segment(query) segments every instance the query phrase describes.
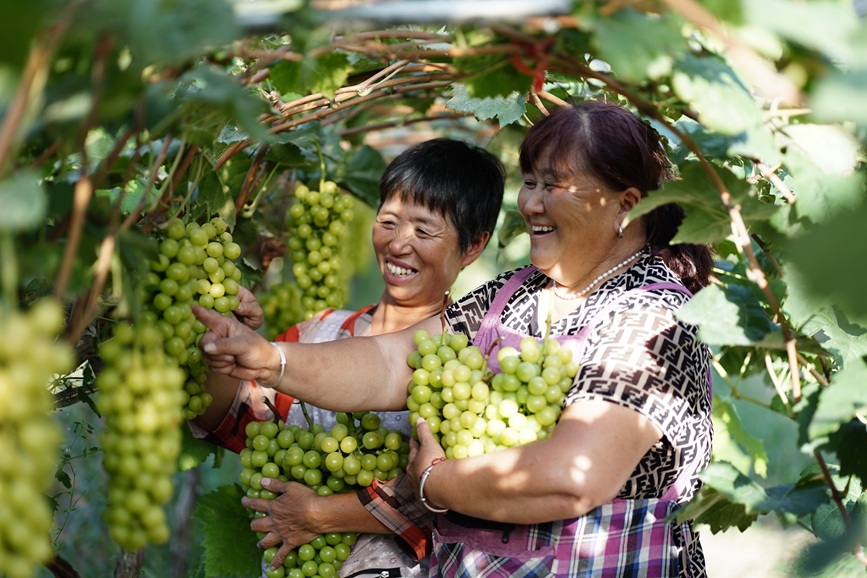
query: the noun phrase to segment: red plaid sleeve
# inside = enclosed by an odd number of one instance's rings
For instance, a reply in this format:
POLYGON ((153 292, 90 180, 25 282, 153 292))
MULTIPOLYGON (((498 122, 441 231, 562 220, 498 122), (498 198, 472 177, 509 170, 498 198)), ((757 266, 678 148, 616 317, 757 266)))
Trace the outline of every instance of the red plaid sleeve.
POLYGON ((385 483, 374 479, 370 487, 359 490, 356 495, 367 510, 395 534, 395 538, 407 553, 417 561, 430 554, 432 549, 431 536, 431 523, 435 514, 426 509, 417 499, 404 474, 385 483))

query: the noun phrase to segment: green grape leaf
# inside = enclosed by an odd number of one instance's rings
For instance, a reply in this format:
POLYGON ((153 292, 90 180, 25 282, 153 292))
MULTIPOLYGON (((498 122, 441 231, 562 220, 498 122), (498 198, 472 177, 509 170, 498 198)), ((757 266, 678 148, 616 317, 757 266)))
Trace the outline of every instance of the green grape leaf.
POLYGON ((199 439, 193 437, 188 427, 181 427, 182 433, 182 441, 181 450, 178 457, 178 467, 179 471, 186 471, 195 467, 206 461, 210 455, 215 454, 217 449, 212 443, 199 439))
POLYGON ((199 57, 210 47, 225 45, 242 36, 242 30, 236 23, 234 14, 227 2, 210 0, 178 0, 171 2, 159 0, 136 0, 135 2, 121 3, 122 8, 130 7, 127 15, 131 41, 130 47, 134 57, 144 65, 158 62, 173 64, 199 57))
POLYGON ((329 52, 316 58, 305 57, 302 61, 298 62, 284 60, 271 67, 269 77, 272 83, 281 95, 290 93, 311 94, 320 93, 328 99, 333 99, 336 90, 342 87, 353 69, 345 54, 340 52, 329 52))
POLYGON ((368 205, 374 208, 379 207, 379 182, 387 165, 386 161, 379 152, 367 145, 363 145, 350 159, 346 164, 345 172, 340 182, 356 196, 362 200, 368 205))
POLYGON ((731 463, 741 472, 749 474, 750 468, 754 469, 758 476, 767 477, 768 456, 761 440, 755 437, 745 430, 738 415, 735 407, 730 401, 714 398, 712 417, 714 429, 714 435, 713 452, 715 461, 723 461, 731 463))
POLYGON ((722 134, 735 135, 764 123, 760 108, 733 70, 717 57, 697 57, 689 54, 676 61, 672 75, 672 87, 679 98, 690 103, 699 114, 699 121, 707 127, 722 134))
MULTIPOLYGON (((180 86, 177 92, 180 102, 193 112, 200 107, 213 107, 220 110, 227 115, 232 123, 237 125, 253 138, 260 139, 269 139, 270 133, 258 120, 259 114, 267 110, 264 102, 242 88, 236 78, 229 76, 215 68, 199 66, 182 75, 179 82, 180 86)), ((202 138, 208 138, 207 144, 212 144, 217 137, 225 132, 225 124, 219 124, 214 127, 214 135, 204 130, 202 138)))
POLYGON ((215 213, 224 218, 232 230, 234 229, 235 219, 235 206, 233 197, 228 187, 224 186, 217 174, 214 172, 210 172, 201 178, 198 186, 197 201, 199 205, 205 207, 204 215, 212 215, 215 213))
POLYGON ((735 285, 724 287, 710 285, 698 293, 676 313, 677 320, 699 326, 698 337, 702 342, 714 345, 750 345, 761 340, 777 328, 753 293, 747 288, 735 285))
POLYGON ((686 41, 681 33, 681 23, 674 18, 660 18, 656 15, 646 14, 630 9, 621 9, 609 17, 594 19, 588 23, 595 33, 593 42, 598 51, 598 57, 610 64, 617 75, 630 82, 639 82, 647 78, 656 79, 666 76, 671 72, 673 59, 688 51, 686 41))
POLYGON ((445 106, 454 110, 471 113, 479 120, 491 119, 496 118, 501 127, 512 123, 519 119, 526 111, 526 95, 515 92, 505 97, 501 96, 482 98, 474 98, 470 96, 465 85, 457 83, 453 85, 452 97, 445 106))
MULTIPOLYGON (((516 70, 509 58, 499 54, 490 54, 455 59, 454 64, 460 73, 467 74, 462 79, 469 97, 479 99, 502 97, 507 97, 513 93, 526 94, 533 82, 533 77, 516 70)), ((536 64, 528 63, 531 69, 536 64)))
MULTIPOLYGON (((816 160, 822 160, 821 157, 807 157, 803 150, 793 146, 785 156, 785 162, 789 171, 785 182, 797 197, 797 202, 792 206, 798 217, 806 217, 816 224, 833 219, 839 212, 849 210, 860 203, 865 193, 861 174, 845 174, 845 169, 836 174, 817 164, 816 160)), ((849 162, 849 154, 839 148, 832 148, 829 142, 828 147, 840 154, 844 161, 827 166, 846 166, 849 162)))
POLYGON ((318 169, 319 158, 316 144, 326 141, 320 122, 312 122, 302 125, 294 130, 280 133, 276 136, 277 143, 284 144, 292 144, 300 150, 303 157, 308 160, 315 163, 318 169))
POLYGON ((31 2, 6 2, 0 3, 0 62, 14 66, 20 66, 24 64, 35 34, 42 20, 46 15, 49 4, 46 0, 38 0, 31 2))
MULTIPOLYGON (((821 505, 812 515, 810 519, 812 528, 817 537, 825 541, 830 541, 839 538, 845 534, 846 528, 844 521, 837 505, 832 503, 821 505)), ((851 501, 847 509, 851 509, 851 501)))
POLYGON ((71 489, 72 483, 70 476, 63 469, 67 463, 62 462, 59 468, 55 472, 54 476, 56 480, 62 484, 66 489, 71 489))
POLYGON ((749 9, 745 13, 750 23, 775 33, 799 45, 815 49, 834 59, 853 61, 853 41, 859 32, 859 24, 856 13, 850 4, 832 1, 819 1, 806 3, 790 0, 764 0, 759 3, 751 4, 749 9))
MULTIPOLYGON (((828 445, 822 448, 834 450, 840 462, 840 474, 845 476, 854 475, 858 477, 863 485, 867 485, 867 454, 864 450, 867 445, 867 428, 863 422, 857 419, 845 424, 837 431, 829 436, 828 445)), ((863 390, 863 380, 861 384, 863 390)))
POLYGON ((249 138, 249 135, 248 135, 237 127, 231 124, 226 124, 215 141, 224 144, 231 145, 245 140, 249 138))
POLYGON ((709 486, 704 486, 692 500, 677 512, 676 518, 679 523, 691 519, 696 526, 703 525, 707 526, 713 534, 736 527, 742 532, 758 519, 758 514, 748 513, 744 505, 730 501, 724 494, 709 486))
POLYGON ((744 17, 744 12, 741 2, 737 0, 698 0, 701 4, 721 20, 725 21, 732 24, 742 24, 744 17))
POLYGON ((0 182, 0 231, 16 232, 31 229, 40 224, 44 218, 48 207, 48 198, 44 190, 38 181, 37 175, 27 170, 15 171, 9 178, 0 182))
POLYGON ((699 474, 700 479, 706 484, 723 494, 729 501, 745 505, 746 514, 763 513, 767 511, 764 506, 767 499, 767 495, 764 489, 730 464, 723 462, 713 462, 699 474))
POLYGON ((789 150, 796 149, 806 157, 826 174, 846 175, 852 173, 858 164, 860 155, 859 144, 856 138, 841 126, 837 125, 821 125, 804 123, 787 125, 778 131, 781 146, 789 150))
POLYGON ((804 290, 813 296, 838 305, 846 314, 852 322, 862 322, 867 319, 867 302, 864 298, 864 288, 867 284, 867 237, 867 228, 863 227, 867 219, 867 202, 857 207, 841 212, 831 221, 814 226, 786 242, 787 254, 791 267, 797 270, 804 290))
POLYGON ((862 359, 856 358, 846 363, 842 370, 833 375, 831 385, 821 392, 816 410, 812 418, 807 434, 813 439, 830 434, 838 430, 840 426, 852 420, 858 412, 862 412, 867 405, 867 366, 862 359))
POLYGON ((867 90, 867 69, 861 68, 856 70, 842 71, 833 69, 824 77, 817 80, 811 95, 811 106, 814 110, 816 120, 828 122, 852 122, 867 123, 867 108, 863 104, 863 98, 867 90))
MULTIPOLYGON (((807 474, 803 475, 796 484, 786 484, 772 487, 766 490, 757 484, 730 464, 725 462, 714 462, 698 475, 706 485, 699 494, 713 490, 724 496, 721 498, 711 494, 717 508, 726 501, 733 505, 743 505, 742 517, 732 516, 739 512, 735 509, 729 508, 728 513, 742 530, 755 520, 755 516, 775 512, 782 515, 791 514, 799 516, 814 512, 820 505, 828 502, 828 489, 821 475, 807 474)), ((698 504, 707 498, 698 499, 698 504)), ((686 514, 677 517, 681 520, 686 514)), ((723 525, 717 520, 718 526, 723 525)))
MULTIPOLYGON (((684 116, 675 123, 675 127, 689 136, 696 144, 707 158, 725 158, 733 141, 738 136, 725 135, 712 131, 707 130, 704 126, 688 117, 684 116)), ((692 153, 688 147, 672 136, 673 143, 677 145, 670 157, 679 168, 692 153)))
MULTIPOLYGON (((685 164, 681 171, 681 180, 670 182, 661 190, 653 191, 633 208, 628 215, 628 221, 648 213, 656 207, 673 202, 678 203, 684 210, 686 217, 671 244, 687 242, 705 244, 723 240, 731 234, 731 223, 728 213, 722 203, 720 194, 708 175, 697 161, 685 164)), ((756 189, 730 171, 716 167, 716 172, 732 197, 732 202, 741 205, 741 214, 745 222, 765 221, 779 209, 774 205, 758 200, 756 189)))
POLYGON ((261 566, 261 551, 257 546, 257 536, 250 528, 250 519, 245 508, 241 504, 241 498, 245 495, 239 484, 225 485, 199 498, 193 518, 200 523, 203 538, 205 578, 232 576, 243 578, 259 575, 261 566))

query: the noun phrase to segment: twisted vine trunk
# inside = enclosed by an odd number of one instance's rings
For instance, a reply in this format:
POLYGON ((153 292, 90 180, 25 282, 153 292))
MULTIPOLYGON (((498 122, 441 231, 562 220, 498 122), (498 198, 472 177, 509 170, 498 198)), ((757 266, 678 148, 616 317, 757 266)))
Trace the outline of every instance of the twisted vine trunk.
POLYGON ((194 468, 184 473, 183 480, 175 510, 174 531, 171 543, 172 560, 171 565, 171 578, 182 578, 186 575, 187 565, 187 556, 189 552, 192 535, 191 528, 191 520, 199 493, 200 474, 198 468, 194 468))
POLYGON ((135 552, 121 551, 118 557, 114 575, 114 578, 138 578, 142 569, 144 554, 144 550, 140 549, 135 552))

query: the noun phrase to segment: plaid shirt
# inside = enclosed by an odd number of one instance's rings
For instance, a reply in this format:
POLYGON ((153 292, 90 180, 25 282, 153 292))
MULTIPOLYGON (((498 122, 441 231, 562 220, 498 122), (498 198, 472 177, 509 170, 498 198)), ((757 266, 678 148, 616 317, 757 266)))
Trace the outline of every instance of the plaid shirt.
POLYGON ((371 486, 358 491, 357 496, 368 511, 395 534, 396 541, 408 555, 417 561, 431 554, 431 523, 435 516, 418 501, 404 474, 384 483, 374 478, 371 486))

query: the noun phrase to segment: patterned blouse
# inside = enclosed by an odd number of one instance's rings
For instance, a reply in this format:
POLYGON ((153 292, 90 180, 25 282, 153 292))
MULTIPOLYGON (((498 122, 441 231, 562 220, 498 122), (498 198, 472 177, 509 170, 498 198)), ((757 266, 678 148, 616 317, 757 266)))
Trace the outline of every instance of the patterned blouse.
MULTIPOLYGON (((647 418, 663 432, 663 436, 642 459, 616 497, 622 499, 650 499, 662 497, 681 471, 691 466, 700 470, 710 461, 712 436, 711 411, 711 392, 709 388, 709 350, 696 339, 697 327, 677 321, 673 314, 689 299, 685 293, 669 289, 625 292, 654 283, 681 283, 679 278, 665 266, 661 258, 645 254, 631 268, 600 285, 581 306, 552 325, 551 335, 575 335, 588 323, 592 323, 581 368, 565 401, 566 406, 579 401, 602 400, 635 410, 647 418)), ((517 290, 504 309, 500 321, 510 330, 541 338, 545 331, 538 321, 539 299, 550 278, 536 270, 517 290)), ((447 318, 452 330, 474 338, 495 296, 514 273, 510 271, 474 290, 448 308, 447 318)), ((698 539, 680 535, 678 529, 676 539, 685 550, 681 576, 705 576, 704 561, 698 539)), ((701 486, 694 472, 691 483, 679 496, 677 503, 687 502, 701 486)))

